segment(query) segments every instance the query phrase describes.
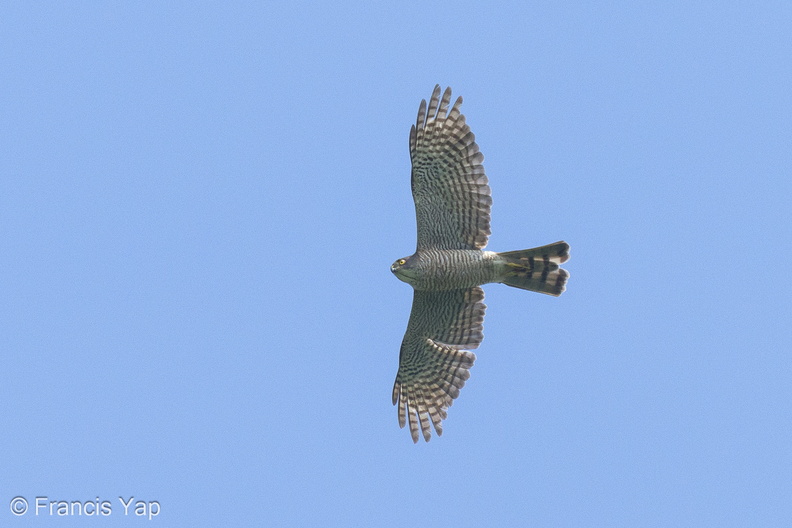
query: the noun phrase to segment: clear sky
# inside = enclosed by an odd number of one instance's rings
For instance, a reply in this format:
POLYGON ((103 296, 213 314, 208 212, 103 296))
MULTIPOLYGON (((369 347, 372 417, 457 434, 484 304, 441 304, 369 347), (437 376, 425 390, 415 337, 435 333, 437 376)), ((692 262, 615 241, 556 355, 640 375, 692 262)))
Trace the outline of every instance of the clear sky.
POLYGON ((102 526, 132 525, 118 498, 159 504, 159 526, 742 526, 787 526, 792 516, 792 212, 792 5, 788 2, 513 2, 270 2, 2 3, 0 21, 0 519, 2 526, 88 526, 92 520, 36 508, 36 500, 111 503, 102 526), (496 285, 487 286, 485 336, 470 380, 449 412, 442 437, 416 445, 399 425, 390 395, 412 298, 411 288, 390 275, 389 264, 415 250, 415 222, 409 183, 408 133, 420 103, 437 83, 452 87, 482 150, 494 198, 490 249, 504 252, 566 239, 571 245, 568 291, 558 299, 496 285), (28 512, 17 518, 11 511, 16 496, 28 501, 28 512))

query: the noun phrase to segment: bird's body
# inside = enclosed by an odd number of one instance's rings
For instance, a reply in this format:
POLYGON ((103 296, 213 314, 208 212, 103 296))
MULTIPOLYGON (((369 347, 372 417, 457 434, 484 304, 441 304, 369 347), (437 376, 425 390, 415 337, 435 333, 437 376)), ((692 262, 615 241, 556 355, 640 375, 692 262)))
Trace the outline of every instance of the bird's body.
POLYGON ((421 102, 417 122, 410 132, 410 151, 412 163, 412 190, 415 203, 418 234, 417 250, 412 256, 396 260, 390 270, 401 280, 414 286, 414 297, 410 318, 401 348, 399 367, 393 391, 393 403, 398 406, 399 424, 403 427, 409 422, 413 442, 418 442, 419 430, 427 442, 431 436, 430 420, 439 436, 449 408, 468 378, 475 356, 470 350, 477 348, 483 339, 484 295, 481 285, 496 282, 519 288, 557 296, 564 291, 568 273, 558 266, 568 259, 569 246, 564 241, 536 248, 502 253, 484 251, 490 232, 491 192, 482 164, 483 158, 459 108, 462 102, 461 96, 448 111, 452 91, 448 87, 441 98, 439 84, 434 90, 427 109, 426 100, 421 102))
POLYGON ((434 249, 420 250, 412 255, 394 263, 393 273, 401 280, 410 284, 417 290, 438 291, 472 287, 492 283, 503 283, 516 287, 555 295, 559 295, 562 291, 568 275, 558 267, 568 254, 568 246, 563 241, 549 246, 510 253, 497 253, 492 251, 474 250, 452 250, 434 249), (525 286, 517 284, 521 276, 525 280, 532 280, 536 283, 525 286), (521 254, 520 258, 508 255, 521 254), (398 264, 402 260, 404 264, 398 264))
POLYGON ((418 251, 413 255, 405 259, 405 264, 397 267, 393 272, 399 279, 410 284, 417 290, 438 291, 473 287, 492 282, 496 282, 503 264, 495 252, 476 250, 461 250, 427 249, 418 251))

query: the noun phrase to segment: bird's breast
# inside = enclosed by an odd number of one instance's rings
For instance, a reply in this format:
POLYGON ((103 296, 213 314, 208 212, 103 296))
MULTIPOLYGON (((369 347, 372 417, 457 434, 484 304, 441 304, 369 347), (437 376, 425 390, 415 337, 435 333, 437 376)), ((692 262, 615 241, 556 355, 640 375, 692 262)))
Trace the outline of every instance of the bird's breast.
POLYGON ((495 281, 494 252, 475 250, 424 250, 416 254, 416 261, 411 268, 412 276, 405 282, 410 282, 416 289, 425 290, 445 290, 467 288, 495 281))

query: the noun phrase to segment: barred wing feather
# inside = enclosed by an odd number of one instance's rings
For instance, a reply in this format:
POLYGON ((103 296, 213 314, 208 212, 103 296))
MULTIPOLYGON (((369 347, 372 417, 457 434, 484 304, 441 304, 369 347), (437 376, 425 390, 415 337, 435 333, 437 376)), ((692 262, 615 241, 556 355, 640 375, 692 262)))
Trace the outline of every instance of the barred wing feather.
POLYGON ((442 420, 447 417, 447 411, 469 377, 469 371, 475 360, 475 355, 467 349, 477 349, 483 338, 483 320, 486 307, 483 301, 485 292, 479 287, 444 291, 415 291, 411 315, 401 348, 399 366, 392 397, 393 404, 398 406, 398 416, 400 427, 404 427, 408 422, 413 441, 417 442, 421 432, 426 442, 431 438, 431 423, 438 435, 442 435, 442 420))
POLYGON ((418 249, 480 249, 486 246, 490 232, 491 192, 482 162, 483 158, 474 136, 460 111, 462 97, 457 99, 450 111, 451 88, 447 88, 440 99, 440 85, 434 88, 428 107, 424 99, 420 105, 416 125, 412 127, 410 135, 410 152, 412 164, 412 190, 416 211, 418 249))

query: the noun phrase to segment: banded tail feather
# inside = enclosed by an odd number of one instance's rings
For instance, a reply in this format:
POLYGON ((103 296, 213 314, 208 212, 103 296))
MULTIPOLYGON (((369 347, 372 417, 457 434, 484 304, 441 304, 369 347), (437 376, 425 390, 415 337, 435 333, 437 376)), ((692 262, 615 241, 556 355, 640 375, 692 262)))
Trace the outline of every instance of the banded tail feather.
POLYGON ((567 271, 558 266, 569 259, 569 246, 566 242, 560 241, 547 245, 530 249, 498 253, 499 257, 504 257, 507 270, 500 282, 509 286, 541 293, 558 296, 564 291, 569 275, 567 271))

